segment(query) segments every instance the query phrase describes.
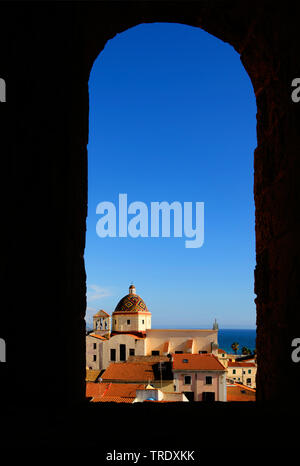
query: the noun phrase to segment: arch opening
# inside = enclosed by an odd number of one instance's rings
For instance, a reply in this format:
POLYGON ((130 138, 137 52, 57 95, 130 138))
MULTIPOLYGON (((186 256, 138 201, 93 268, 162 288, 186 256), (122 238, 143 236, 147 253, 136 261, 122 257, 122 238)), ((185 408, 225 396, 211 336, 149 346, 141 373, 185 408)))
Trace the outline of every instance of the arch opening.
MULTIPOLYGON (((198 28, 177 24, 154 23, 136 26, 111 39, 94 63, 90 78, 90 136, 88 149, 89 165, 89 208, 87 233, 86 262, 88 291, 87 324, 92 327, 91 317, 100 307, 111 313, 123 283, 131 280, 137 273, 152 308, 156 308, 155 327, 170 327, 170 323, 180 328, 211 328, 214 318, 225 319, 225 327, 255 327, 255 311, 253 287, 254 253, 253 155, 256 144, 255 125, 255 100, 249 79, 240 62, 238 54, 229 46, 198 28), (191 251, 179 245, 179 238, 151 238, 151 205, 153 201, 177 202, 181 207, 188 198, 194 201, 203 201, 213 206, 208 212, 208 226, 206 236, 209 247, 193 250, 195 257, 191 259, 191 251), (149 207, 148 231, 143 230, 137 238, 130 235, 130 222, 125 235, 119 235, 120 193, 126 193, 128 204, 138 201, 149 207), (97 233, 97 205, 103 201, 115 204, 115 227, 100 239, 97 233), (203 314, 196 312, 198 300, 202 308, 210 309, 203 321, 203 314), (98 182, 99 162, 106 176, 98 182), (100 256, 103 270, 99 271, 97 266, 100 256), (246 325, 240 316, 250 316, 246 325), (182 313, 182 308, 188 308, 191 313, 182 313), (173 290, 185 290, 178 296, 173 290), (239 311, 247 303, 247 312, 239 311), (99 274, 105 280, 99 282, 99 274), (155 270, 156 279, 151 278, 155 270)), ((175 213, 171 220, 171 228, 175 226, 175 213)), ((91 361, 87 361, 87 367, 91 367, 91 361)))

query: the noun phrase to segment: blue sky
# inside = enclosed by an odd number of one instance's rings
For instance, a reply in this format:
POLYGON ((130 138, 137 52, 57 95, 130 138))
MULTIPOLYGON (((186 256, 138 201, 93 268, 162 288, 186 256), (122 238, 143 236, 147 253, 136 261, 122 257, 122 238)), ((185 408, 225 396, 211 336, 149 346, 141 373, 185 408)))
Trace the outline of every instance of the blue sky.
POLYGON ((99 307, 111 313, 132 282, 152 313, 152 328, 211 328, 215 317, 221 328, 255 328, 256 317, 253 291, 255 259, 253 180, 253 153, 256 146, 256 103, 251 82, 242 65, 239 56, 231 46, 197 28, 176 24, 144 24, 130 29, 109 41, 95 62, 89 80, 90 105, 88 159, 88 213, 85 258, 88 292, 87 323, 99 307), (100 238, 96 233, 96 224, 100 217, 96 212, 97 204, 103 201, 112 201, 118 209, 118 193, 128 193, 128 203, 142 200, 148 207, 153 201, 204 202, 205 238, 202 248, 187 249, 184 238, 100 238))

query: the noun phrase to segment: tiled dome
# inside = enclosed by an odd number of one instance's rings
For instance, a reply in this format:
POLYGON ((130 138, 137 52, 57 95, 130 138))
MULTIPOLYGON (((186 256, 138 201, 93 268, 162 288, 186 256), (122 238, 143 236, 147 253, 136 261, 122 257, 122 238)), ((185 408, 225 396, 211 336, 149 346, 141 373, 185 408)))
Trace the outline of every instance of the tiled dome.
POLYGON ((147 307, 145 303, 142 298, 135 293, 135 288, 132 284, 129 289, 130 293, 122 298, 117 305, 115 309, 114 313, 117 312, 149 312, 147 307))

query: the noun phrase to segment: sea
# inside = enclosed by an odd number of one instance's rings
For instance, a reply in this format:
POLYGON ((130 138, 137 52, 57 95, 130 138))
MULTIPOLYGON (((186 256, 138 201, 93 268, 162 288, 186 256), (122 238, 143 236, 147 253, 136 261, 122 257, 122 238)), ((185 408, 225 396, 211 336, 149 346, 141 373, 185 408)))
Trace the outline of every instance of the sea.
POLYGON ((226 352, 230 353, 234 353, 231 347, 232 343, 236 341, 239 345, 239 348, 236 354, 242 354, 242 347, 244 346, 248 348, 252 351, 256 348, 256 329, 219 329, 218 334, 218 342, 219 348, 224 350, 226 352))

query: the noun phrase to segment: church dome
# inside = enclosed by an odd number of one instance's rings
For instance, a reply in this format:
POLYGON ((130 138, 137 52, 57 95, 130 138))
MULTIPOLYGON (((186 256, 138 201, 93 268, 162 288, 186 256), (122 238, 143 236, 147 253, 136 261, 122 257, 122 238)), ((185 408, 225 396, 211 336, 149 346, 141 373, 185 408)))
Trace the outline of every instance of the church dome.
POLYGON ((119 302, 116 307, 114 311, 114 313, 118 312, 134 312, 132 313, 141 312, 149 312, 147 307, 145 303, 141 297, 136 294, 136 290, 133 284, 129 288, 129 294, 123 297, 119 302))

